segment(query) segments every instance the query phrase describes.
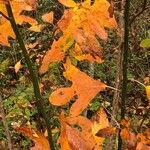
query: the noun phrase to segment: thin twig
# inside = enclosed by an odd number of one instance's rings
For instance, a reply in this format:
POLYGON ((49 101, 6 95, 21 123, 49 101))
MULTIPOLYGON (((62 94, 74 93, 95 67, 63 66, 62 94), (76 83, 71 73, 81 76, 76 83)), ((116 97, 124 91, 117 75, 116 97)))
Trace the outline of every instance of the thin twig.
POLYGON ((144 122, 148 116, 150 112, 150 108, 149 108, 146 113, 145 113, 141 122, 139 126, 138 131, 140 132, 141 129, 144 122))
POLYGON ((120 124, 119 123, 111 113, 107 110, 105 106, 102 107, 106 110, 106 111, 111 117, 111 118, 115 123, 118 129, 120 129, 120 124))
POLYGON ((141 85, 145 88, 146 86, 144 84, 139 81, 132 78, 133 79, 127 79, 134 82, 136 82, 141 85))
POLYGON ((116 91, 121 91, 119 89, 109 86, 106 87, 108 88, 116 91))
POLYGON ((4 13, 0 11, 0 15, 1 15, 6 19, 10 21, 10 18, 4 14, 4 13))
POLYGON ((11 137, 8 126, 6 119, 5 114, 3 103, 1 95, 0 96, 0 112, 2 119, 3 124, 5 133, 7 140, 8 148, 9 150, 13 150, 12 146, 11 137))
POLYGON ((135 14, 129 23, 129 26, 131 26, 135 19, 141 15, 144 11, 150 8, 150 7, 146 7, 147 5, 147 0, 144 0, 143 5, 141 11, 140 11, 136 14, 135 14))

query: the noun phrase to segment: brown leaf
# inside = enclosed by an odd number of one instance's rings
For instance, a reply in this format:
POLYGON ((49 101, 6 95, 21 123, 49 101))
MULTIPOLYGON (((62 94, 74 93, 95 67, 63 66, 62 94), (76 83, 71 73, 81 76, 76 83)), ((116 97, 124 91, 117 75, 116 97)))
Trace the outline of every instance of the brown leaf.
POLYGON ((103 138, 109 137, 115 134, 115 128, 113 127, 108 127, 104 128, 100 130, 96 133, 96 136, 101 137, 105 137, 103 138))
POLYGON ((60 117, 61 129, 61 133, 59 141, 60 141, 61 147, 62 150, 80 150, 78 149, 85 150, 91 150, 93 149, 95 145, 94 140, 92 137, 92 133, 90 127, 90 120, 89 120, 86 118, 80 116, 76 117, 71 117, 63 118, 65 117, 61 115, 60 117), (80 126, 82 130, 80 131, 77 129, 73 128, 68 124, 74 125, 78 125, 80 126), (91 138, 88 137, 91 136, 91 138))

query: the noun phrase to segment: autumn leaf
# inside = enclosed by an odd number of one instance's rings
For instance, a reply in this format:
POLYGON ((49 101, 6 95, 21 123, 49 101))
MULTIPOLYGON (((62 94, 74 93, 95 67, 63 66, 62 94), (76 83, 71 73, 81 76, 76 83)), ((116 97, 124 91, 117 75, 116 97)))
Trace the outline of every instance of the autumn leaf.
POLYGON ((92 132, 97 143, 102 146, 103 142, 104 142, 105 138, 96 136, 97 133, 102 129, 109 127, 109 123, 106 112, 105 112, 103 108, 100 108, 98 112, 92 117, 92 125, 93 123, 92 128, 92 132))
POLYGON ((86 150, 99 150, 99 143, 96 143, 96 142, 93 135, 92 130, 92 122, 88 119, 82 116, 72 117, 65 117, 62 115, 60 115, 61 131, 60 139, 59 140, 61 145, 61 149, 63 150, 64 149, 66 150, 65 146, 70 148, 67 149, 79 150, 77 149, 86 150), (80 128, 73 128, 73 126, 76 126, 80 128))
POLYGON ((52 12, 48 13, 47 13, 42 16, 42 19, 44 22, 53 23, 54 17, 54 13, 52 12))
POLYGON ((21 60, 17 62, 14 67, 16 73, 19 71, 22 66, 21 64, 21 60))
MULTIPOLYGON (((59 39, 53 43, 52 48, 48 51, 43 60, 42 64, 40 68, 40 72, 41 74, 45 73, 48 69, 48 65, 54 60, 55 61, 60 61, 65 57, 63 57, 67 51, 69 55, 74 57, 79 60, 88 60, 94 62, 101 62, 102 58, 102 49, 100 45, 95 36, 96 35, 101 39, 106 41, 108 37, 107 31, 106 28, 111 28, 118 29, 114 16, 110 15, 109 11, 108 10, 110 6, 110 4, 105 0, 101 0, 103 1, 96 0, 92 6, 86 1, 82 3, 80 3, 79 7, 78 5, 74 6, 72 5, 73 8, 67 9, 65 10, 64 14, 58 23, 58 26, 63 33, 63 36, 59 39), (68 37, 72 43, 74 42, 76 47, 73 47, 69 51, 69 53, 68 52, 68 47, 66 43, 68 37), (54 54, 55 49, 56 49, 58 55, 54 56, 51 54, 54 54), (54 45, 56 47, 57 44, 57 48, 55 48, 54 49, 54 45), (76 56, 77 50, 79 52, 76 56), (75 49, 77 48, 78 46, 78 50, 75 49)), ((62 4, 69 3, 71 1, 67 0, 66 1, 62 1, 62 4)))
POLYGON ((101 137, 105 137, 103 138, 110 137, 115 134, 115 128, 113 127, 105 127, 107 128, 100 129, 96 134, 96 136, 101 137))
POLYGON ((65 78, 73 82, 71 87, 63 88, 61 88, 55 91, 50 95, 49 99, 50 103, 51 103, 54 105, 60 106, 65 104, 71 100, 74 96, 77 96, 77 99, 70 109, 70 115, 75 116, 79 115, 88 105, 93 98, 95 97, 98 92, 105 89, 106 87, 106 85, 89 77, 89 76, 82 72, 71 64, 70 60, 67 60, 66 64, 64 66, 66 70, 64 73, 65 78))
POLYGON ((0 3, 7 4, 8 4, 8 2, 12 1, 10 0, 0 0, 0 3))
POLYGON ((50 150, 49 143, 48 141, 43 134, 37 131, 34 131, 34 130, 27 127, 18 127, 20 128, 16 128, 15 127, 16 131, 20 132, 24 135, 26 136, 33 141, 35 145, 33 145, 35 146, 30 149, 32 150, 50 150))
POLYGON ((147 98, 150 102, 150 85, 146 86, 146 92, 147 98))
POLYGON ((24 0, 26 4, 27 3, 30 7, 31 6, 33 10, 36 10, 37 5, 38 1, 39 0, 24 0))
MULTIPOLYGON (((17 24, 22 24, 23 22, 27 22, 31 24, 32 25, 37 25, 37 22, 32 18, 27 16, 21 15, 19 14, 24 10, 32 10, 32 7, 28 5, 28 4, 23 1, 22 1, 12 0, 14 1, 10 1, 10 5, 11 5, 14 16, 17 24)), ((12 29, 10 22, 2 17, 1 19, 0 17, 0 23, 3 18, 2 24, 1 22, 0 27, 0 31, 1 29, 0 38, 0 43, 6 45, 8 45, 8 39, 7 41, 8 36, 12 36, 10 37, 15 38, 15 35, 12 29)), ((7 17, 6 9, 5 9, 1 12, 5 12, 4 13, 7 17)))
POLYGON ((58 0, 59 2, 67 7, 75 7, 77 4, 72 0, 58 0))
MULTIPOLYGON (((66 146, 68 150, 69 148, 75 150, 81 149, 86 150, 84 149, 95 150, 101 150, 102 146, 103 143, 105 138, 95 136, 96 133, 101 130, 105 131, 101 134, 105 134, 106 137, 106 129, 108 132, 109 124, 108 119, 106 114, 102 107, 97 113, 93 118, 92 120, 87 119, 87 118, 82 116, 78 116, 74 117, 70 116, 65 117, 65 116, 61 114, 59 117, 60 122, 61 126, 61 133, 59 141, 62 149, 65 149, 65 145, 66 146), (76 126, 76 128, 73 127, 76 126)), ((111 135, 113 134, 115 129, 114 128, 111 130, 111 134, 109 131, 109 135, 111 135)))
POLYGON ((63 120, 61 123, 61 133, 59 139, 61 145, 61 149, 64 150, 80 150, 78 149, 83 150, 91 150, 93 147, 92 143, 89 143, 86 139, 81 133, 81 132, 75 129, 74 129, 66 123, 63 120))

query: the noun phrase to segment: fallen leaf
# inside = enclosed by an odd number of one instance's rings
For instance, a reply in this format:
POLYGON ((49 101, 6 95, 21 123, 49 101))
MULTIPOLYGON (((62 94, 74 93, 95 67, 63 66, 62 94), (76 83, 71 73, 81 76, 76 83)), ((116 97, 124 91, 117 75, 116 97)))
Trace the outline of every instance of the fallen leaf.
POLYGON ((14 67, 16 73, 18 73, 18 72, 21 68, 22 67, 21 62, 21 60, 17 62, 14 67))

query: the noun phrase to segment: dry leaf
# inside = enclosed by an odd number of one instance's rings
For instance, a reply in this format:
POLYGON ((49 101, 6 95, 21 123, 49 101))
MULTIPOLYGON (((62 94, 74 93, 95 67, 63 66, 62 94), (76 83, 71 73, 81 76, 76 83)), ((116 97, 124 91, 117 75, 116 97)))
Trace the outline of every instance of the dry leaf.
POLYGON ((21 60, 17 62, 14 67, 16 73, 18 73, 18 72, 21 68, 22 67, 21 62, 21 60))
POLYGON ((105 127, 107 128, 100 129, 96 134, 96 136, 101 137, 105 137, 103 138, 110 137, 115 134, 115 128, 113 127, 105 127))

